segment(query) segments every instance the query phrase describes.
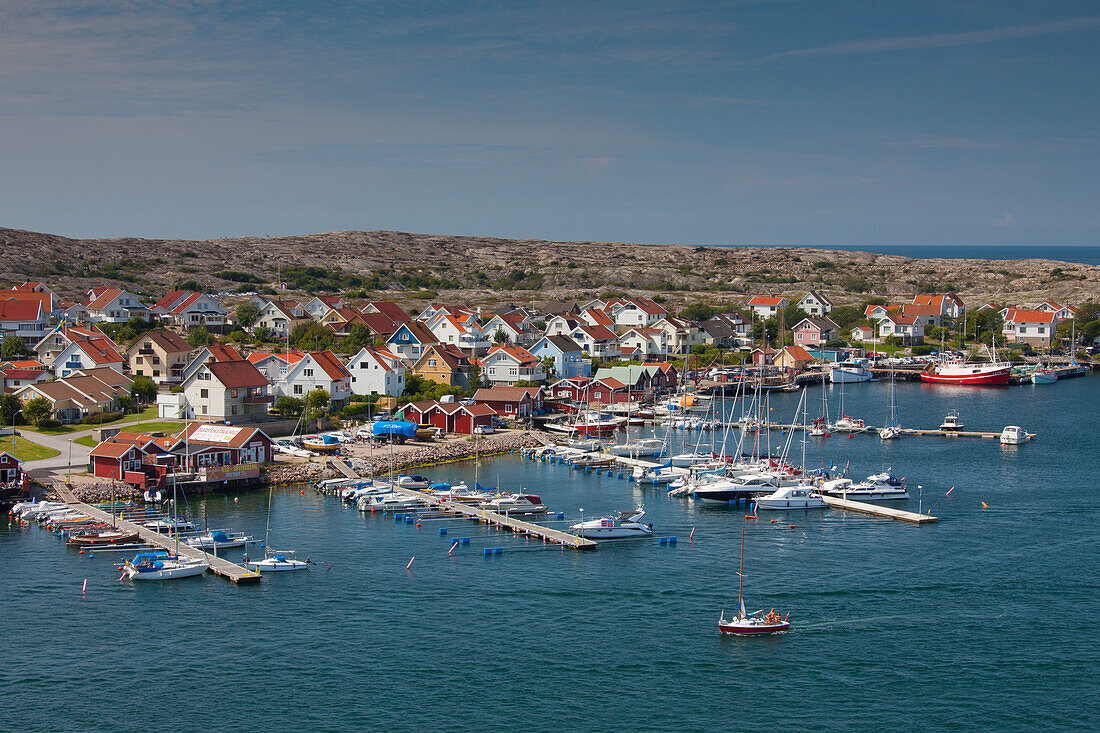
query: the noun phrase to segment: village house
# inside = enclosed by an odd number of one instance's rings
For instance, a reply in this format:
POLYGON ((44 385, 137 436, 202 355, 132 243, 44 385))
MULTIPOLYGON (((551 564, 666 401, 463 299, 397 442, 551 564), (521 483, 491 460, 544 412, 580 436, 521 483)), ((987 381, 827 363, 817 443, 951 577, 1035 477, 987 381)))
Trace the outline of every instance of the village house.
POLYGON ((3 393, 11 393, 26 385, 52 380, 54 376, 51 370, 42 366, 28 367, 21 367, 12 365, 0 368, 0 388, 3 393))
POLYGON ((120 399, 129 393, 130 381, 119 371, 111 370, 111 374, 95 370, 88 374, 79 373, 52 381, 32 383, 16 390, 14 395, 25 403, 37 397, 44 397, 50 404, 50 417, 62 423, 80 422, 85 417, 106 412, 114 412, 120 410, 120 399))
POLYGON ((943 318, 958 319, 965 314, 965 305, 956 293, 938 294, 919 294, 914 297, 912 305, 921 306, 934 306, 938 311, 941 323, 943 318))
POLYGON ((1054 314, 1056 322, 1072 319, 1076 317, 1076 308, 1063 305, 1056 301, 1050 300, 1046 300, 1036 308, 1037 310, 1054 314))
POLYGON ((901 307, 900 315, 908 317, 909 316, 915 317, 918 323, 927 329, 941 325, 944 317, 941 311, 941 305, 933 304, 921 305, 906 304, 901 307))
POLYGON ((221 331, 226 323, 227 311, 220 302, 210 295, 192 291, 176 290, 168 293, 155 303, 150 310, 152 316, 164 324, 190 329, 202 326, 215 331, 221 331))
POLYGON ((608 327, 597 325, 593 326, 580 324, 567 334, 576 343, 581 346, 583 353, 591 357, 603 359, 618 359, 622 353, 620 348, 617 334, 608 327))
POLYGON ((531 322, 525 315, 518 313, 495 314, 490 320, 485 323, 482 329, 487 338, 496 344, 508 344, 520 346, 526 346, 532 343, 539 334, 533 331, 531 327, 531 322))
POLYGON ((591 326, 600 326, 612 330, 616 327, 616 322, 607 311, 600 309, 590 309, 583 311, 580 315, 580 321, 591 326))
POLYGON ((726 348, 738 345, 738 336, 734 329, 728 322, 718 319, 711 319, 698 324, 701 334, 702 341, 705 345, 726 348))
POLYGON ((840 336, 840 327, 827 317, 815 317, 811 316, 802 320, 792 328, 795 345, 803 347, 823 345, 829 341, 838 340, 840 336))
POLYGON ((204 364, 214 361, 238 361, 245 358, 238 350, 231 345, 227 344, 214 343, 208 346, 200 348, 191 358, 181 375, 181 383, 188 380, 194 372, 201 368, 204 364))
POLYGON ((478 389, 473 396, 475 404, 488 406, 499 416, 510 418, 524 418, 543 412, 543 389, 536 387, 522 387, 494 386, 496 387, 478 389))
POLYGON ((647 327, 657 323, 660 319, 668 315, 667 310, 652 300, 639 297, 634 297, 626 299, 615 299, 611 301, 604 307, 610 314, 617 328, 622 329, 632 329, 638 327, 647 327))
POLYGON ((183 370, 189 362, 192 349, 180 335, 170 330, 160 329, 148 332, 135 341, 124 353, 131 376, 147 376, 157 385, 168 384, 178 384, 182 379, 183 370))
POLYGON ((901 337, 902 343, 915 344, 922 342, 924 335, 924 327, 917 316, 897 314, 891 311, 878 322, 878 336, 880 340, 892 336, 901 337))
POLYGON ((809 290, 798 302, 796 306, 812 317, 824 317, 832 310, 833 306, 832 302, 825 296, 813 290, 809 290))
POLYGON ((814 358, 806 349, 799 345, 785 346, 774 357, 772 361, 773 365, 782 369, 792 370, 798 372, 802 371, 812 362, 814 358))
POLYGON ((365 314, 375 313, 384 315, 398 325, 412 321, 412 317, 402 308, 397 303, 386 301, 372 301, 362 306, 361 311, 365 314))
POLYGON ((547 335, 569 335, 577 328, 585 324, 584 321, 571 314, 566 315, 554 315, 547 319, 544 333, 547 335))
POLYGON ((618 342, 620 348, 624 353, 631 349, 643 357, 662 356, 668 353, 668 344, 666 331, 652 328, 633 328, 621 335, 618 342))
POLYGON ((497 345, 492 347, 480 363, 482 379, 494 385, 515 385, 517 381, 542 382, 547 378, 540 359, 523 347, 497 345))
POLYGON ((583 350, 581 346, 567 336, 543 336, 529 351, 540 360, 553 359, 553 376, 559 378, 578 377, 586 377, 591 375, 591 360, 583 358, 583 350))
POLYGON ((93 322, 123 323, 134 318, 149 320, 150 316, 150 309, 142 303, 139 297, 127 291, 113 287, 89 289, 84 305, 87 311, 86 320, 93 322))
POLYGON ((322 296, 316 296, 304 304, 303 309, 313 319, 319 321, 332 309, 341 309, 347 307, 341 295, 324 295, 322 296))
POLYGON ((475 356, 486 352, 490 346, 490 335, 485 332, 478 322, 476 315, 470 314, 462 314, 455 316, 443 311, 424 323, 439 342, 458 347, 471 356, 475 356))
POLYGON ((272 393, 274 394, 278 391, 273 387, 285 379, 290 365, 298 362, 305 356, 305 352, 295 349, 287 349, 282 351, 270 352, 252 352, 247 355, 247 360, 255 366, 273 385, 272 393))
POLYGON ((412 363, 420 359, 428 346, 439 342, 435 335, 421 323, 417 321, 409 321, 400 325, 397 329, 385 342, 387 349, 394 353, 407 362, 412 363))
POLYGON ((348 401, 352 393, 351 386, 351 374, 341 361, 330 350, 306 352, 300 359, 293 363, 288 364, 286 375, 274 384, 276 396, 286 396, 303 399, 316 389, 320 389, 330 395, 329 410, 336 411, 343 407, 348 401))
POLYGON ((588 384, 593 381, 590 377, 572 377, 562 379, 554 382, 546 388, 546 396, 552 398, 563 398, 576 402, 580 402, 584 401, 584 392, 588 384))
POLYGON ((1057 319, 1056 313, 1042 310, 1022 310, 1011 308, 1005 314, 1002 334, 1006 342, 1023 343, 1036 347, 1049 348, 1055 334, 1057 319))
POLYGON ((755 366, 770 366, 772 363, 777 353, 776 349, 769 347, 758 348, 753 349, 750 353, 750 362, 755 366))
POLYGON ((0 484, 11 484, 15 483, 21 479, 23 469, 21 461, 7 452, 0 452, 0 484))
POLYGON ((664 332, 669 353, 682 354, 688 354, 692 346, 699 345, 704 343, 703 333, 695 322, 674 316, 665 316, 656 322, 653 328, 664 332))
POLYGON ((448 433, 465 434, 473 434, 476 428, 490 426, 496 414, 491 407, 481 404, 466 405, 456 401, 428 400, 404 405, 401 410, 406 419, 421 425, 430 425, 448 433))
POLYGON ((358 395, 368 395, 375 394, 399 397, 405 390, 405 367, 400 357, 384 348, 370 348, 364 347, 352 357, 347 365, 347 369, 351 375, 351 391, 358 395))
POLYGON ((469 377, 473 367, 470 357, 458 347, 448 344, 429 344, 412 368, 413 373, 420 377, 429 381, 450 386, 466 389, 469 383, 469 377))
POLYGON ((123 372, 125 359, 112 340, 104 336, 86 338, 72 335, 68 344, 56 356, 50 366, 57 377, 69 376, 79 370, 107 367, 123 372))
POLYGON ((869 326, 856 326, 850 330, 851 340, 859 342, 865 342, 872 341, 875 336, 875 330, 869 326))
POLYGON ((254 331, 258 328, 265 328, 273 338, 287 338, 297 325, 310 322, 310 318, 300 304, 291 300, 274 300, 255 295, 249 302, 255 303, 260 308, 260 314, 257 320, 249 330, 254 331))
POLYGON ((34 346, 35 355, 37 360, 44 365, 48 366, 52 365, 63 350, 70 345, 73 339, 108 338, 94 323, 84 326, 69 326, 57 328, 49 332, 38 342, 34 346))
POLYGON ((184 397, 184 418, 211 422, 245 423, 264 418, 274 398, 269 392, 270 382, 250 361, 242 359, 235 361, 225 361, 209 360, 182 381, 182 393, 184 397))
POLYGON ((5 298, 3 293, 0 293, 0 342, 12 336, 19 338, 28 349, 33 347, 49 332, 49 312, 43 308, 41 300, 25 300, 13 298, 5 298))
POLYGON ((738 345, 745 345, 751 342, 751 331, 752 325, 749 319, 746 319, 740 312, 726 312, 726 313, 715 314, 709 321, 720 321, 728 325, 734 332, 738 345))
POLYGON ((755 296, 748 301, 748 306, 755 315, 761 320, 766 320, 776 315, 790 304, 790 300, 785 297, 761 296, 755 296))

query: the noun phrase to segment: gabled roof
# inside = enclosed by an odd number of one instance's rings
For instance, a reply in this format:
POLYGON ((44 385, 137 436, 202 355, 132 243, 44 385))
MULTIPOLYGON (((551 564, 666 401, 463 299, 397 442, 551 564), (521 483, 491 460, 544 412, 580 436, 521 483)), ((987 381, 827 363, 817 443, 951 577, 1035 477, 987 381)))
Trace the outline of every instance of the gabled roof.
POLYGON ((914 315, 903 315, 892 312, 888 312, 885 320, 889 320, 898 325, 915 325, 917 322, 919 317, 914 315))
MULTIPOLYGON (((909 316, 937 316, 941 315, 942 311, 941 305, 937 303, 929 304, 906 304, 902 306, 901 311, 902 315, 909 316)), ((942 295, 940 299, 942 302, 942 295)))
POLYGON ((796 345, 790 345, 784 347, 780 353, 785 353, 796 361, 809 361, 814 358, 807 350, 800 346, 796 345))
POLYGON ((374 362, 387 371, 394 371, 394 365, 400 366, 400 360, 398 356, 383 348, 374 347, 372 348, 363 347, 356 355, 352 357, 352 362, 359 360, 368 360, 374 362))
POLYGON ((0 301, 7 300, 11 300, 22 301, 40 304, 43 313, 48 314, 53 311, 53 295, 48 292, 26 291, 16 291, 0 291, 0 301))
POLYGON ((366 305, 372 307, 382 314, 386 316, 391 320, 398 324, 405 323, 412 320, 411 316, 402 308, 397 303, 386 301, 372 301, 366 305))
POLYGON ((231 345, 216 343, 206 347, 213 361, 238 361, 244 358, 238 350, 231 345))
MULTIPOLYGON (((147 333, 143 338, 148 338, 168 354, 189 352, 192 350, 190 346, 183 337, 173 331, 165 329, 158 329, 147 333)), ((143 339, 138 339, 139 343, 143 339)))
POLYGON ((839 331, 839 326, 828 317, 807 317, 795 325, 794 329, 798 329, 802 324, 807 323, 813 326, 821 332, 834 331, 839 331))
POLYGON ((113 344, 107 337, 97 337, 95 338, 74 338, 71 345, 78 347, 96 364, 105 364, 125 361, 113 344))
POLYGON ((306 354, 296 349, 290 349, 290 350, 274 352, 253 352, 247 355, 247 360, 253 364, 257 364, 271 358, 276 358, 286 364, 294 364, 301 360, 306 354))
POLYGON ((199 423, 191 423, 173 440, 173 445, 180 445, 185 442, 190 445, 242 448, 252 441, 256 439, 257 435, 267 437, 260 428, 239 427, 223 425, 210 425, 199 423))
POLYGON ((1005 318, 1005 323, 1055 323, 1055 313, 1051 312, 1036 310, 1022 310, 1010 308, 1005 318))
POLYGON ((805 301, 808 298, 812 298, 826 305, 832 305, 832 302, 825 296, 812 289, 810 289, 799 302, 805 301))
POLYGON ((627 387, 625 383, 614 377, 609 376, 596 379, 595 383, 603 385, 615 391, 623 389, 627 387))
POLYGON ((402 324, 395 330, 395 334, 403 329, 408 331, 415 340, 422 345, 437 343, 438 339, 422 322, 416 321, 409 321, 402 324))
POLYGON ((762 296, 755 296, 749 300, 748 304, 751 306, 779 306, 784 300, 788 300, 784 297, 762 296))
POLYGON ((591 323, 599 326, 612 327, 616 324, 606 311, 592 308, 585 311, 582 316, 591 323))
POLYGON ((618 335, 608 327, 601 325, 578 325, 573 330, 580 330, 594 341, 614 341, 618 339, 618 335))
POLYGON ((205 366, 224 387, 229 389, 251 387, 266 386, 270 384, 269 380, 250 362, 244 359, 236 361, 209 361, 205 366))
POLYGON ((12 298, 0 300, 0 321, 11 322, 33 322, 39 320, 43 312, 41 304, 38 300, 24 300, 12 298))
POLYGON ((469 365, 469 358, 466 354, 456 347, 446 344, 434 343, 429 345, 418 361, 417 365, 430 355, 433 354, 444 362, 444 364, 453 370, 469 365))
POLYGON ((45 368, 24 368, 10 367, 5 370, 0 370, 0 376, 7 379, 36 379, 40 377, 44 374, 50 374, 49 370, 45 368))
POLYGON ((534 363, 538 363, 539 359, 526 349, 521 347, 516 346, 496 345, 491 348, 485 358, 502 352, 518 362, 521 367, 527 365, 534 363))
POLYGON ((563 353, 581 352, 584 349, 568 336, 556 335, 542 337, 544 338, 539 341, 545 340, 563 353))
POLYGON ((533 399, 538 390, 519 387, 511 387, 497 386, 499 387, 481 388, 476 391, 473 398, 476 401, 482 401, 519 402, 526 398, 533 399))
POLYGON ((125 375, 120 371, 111 367, 99 367, 97 368, 77 370, 76 376, 83 376, 92 377, 109 386, 129 389, 129 387, 133 384, 133 380, 125 375))
POLYGON ((351 375, 344 365, 333 352, 328 350, 311 352, 309 355, 327 375, 331 380, 348 379, 351 375))

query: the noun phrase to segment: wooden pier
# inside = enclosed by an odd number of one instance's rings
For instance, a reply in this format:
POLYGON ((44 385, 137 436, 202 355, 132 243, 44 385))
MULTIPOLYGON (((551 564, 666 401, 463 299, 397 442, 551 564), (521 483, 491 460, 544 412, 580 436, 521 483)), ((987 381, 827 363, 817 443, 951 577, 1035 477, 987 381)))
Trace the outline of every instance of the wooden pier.
POLYGON ((414 490, 400 489, 401 493, 415 496, 430 506, 490 525, 507 527, 519 534, 538 537, 550 542, 577 549, 595 549, 597 542, 566 532, 549 528, 511 516, 452 501, 444 500, 431 494, 414 490))
POLYGON ((873 515, 886 518, 914 523, 919 525, 938 521, 937 517, 915 513, 867 503, 829 496, 822 496, 822 498, 831 508, 840 509, 873 515))
MULTIPOLYGON (((114 517, 106 511, 79 501, 75 497, 67 487, 60 483, 55 483, 55 489, 62 500, 80 511, 105 523, 113 522, 118 528, 138 534, 142 542, 174 553, 177 551, 175 538, 159 533, 141 525, 114 517)), ((181 542, 178 546, 178 554, 183 557, 203 560, 208 563, 208 572, 226 578, 235 584, 258 583, 261 578, 260 573, 251 571, 227 560, 181 542)))
MULTIPOLYGON (((999 439, 1002 432, 970 431, 947 431, 936 429, 902 429, 901 431, 901 435, 924 436, 955 437, 961 437, 991 439, 999 439)), ((1032 440, 1038 435, 1031 433, 1025 433, 1027 442, 1032 440)))
POLYGON ((360 477, 343 459, 337 458, 329 458, 327 460, 328 464, 345 476, 345 478, 352 479, 359 479, 360 477))

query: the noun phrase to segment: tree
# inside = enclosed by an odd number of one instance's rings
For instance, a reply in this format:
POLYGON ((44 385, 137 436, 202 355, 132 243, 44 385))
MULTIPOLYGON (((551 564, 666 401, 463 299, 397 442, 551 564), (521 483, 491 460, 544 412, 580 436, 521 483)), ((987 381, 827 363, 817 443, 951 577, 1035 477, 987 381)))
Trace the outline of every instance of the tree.
POLYGON ((713 306, 705 303, 695 303, 685 307, 680 313, 680 317, 688 320, 697 321, 706 321, 713 317, 717 311, 713 306))
POLYGON ((270 329, 264 326, 259 326, 254 329, 252 334, 257 343, 263 343, 271 339, 270 329))
POLYGON ((547 356, 540 361, 544 372, 548 378, 557 376, 557 367, 556 360, 552 357, 547 356))
POLYGON ((356 323, 351 326, 347 340, 348 346, 352 349, 357 350, 372 344, 373 337, 369 328, 364 323, 356 323))
POLYGON ((133 378, 133 382, 129 393, 136 399, 146 403, 152 402, 156 399, 157 391, 157 387, 150 377, 142 375, 138 375, 133 378))
POLYGON ((332 348, 335 344, 336 338, 332 330, 314 321, 310 321, 295 326, 288 339, 290 346, 305 351, 318 351, 332 348))
POLYGON ((19 399, 12 394, 2 394, 0 397, 0 426, 6 425, 11 426, 15 415, 21 408, 21 403, 19 399))
POLYGON ((839 306, 834 308, 829 312, 828 317, 839 326, 842 331, 848 331, 864 319, 863 310, 855 306, 839 306))
POLYGON ((51 410, 51 405, 50 401, 43 397, 36 397, 26 402, 23 407, 23 414, 26 420, 37 426, 44 420, 49 418, 51 410))
POLYGON ((493 340, 495 344, 503 344, 508 342, 508 337, 506 333, 503 328, 498 328, 496 332, 494 333, 493 340))
POLYGON ((22 339, 14 335, 10 335, 3 340, 2 346, 0 346, 0 356, 5 360, 13 360, 19 357, 28 355, 29 352, 22 339))
POLYGON ((482 387, 483 383, 481 373, 480 363, 475 359, 472 363, 472 367, 467 382, 467 393, 472 394, 482 387))
POLYGON ((331 399, 329 393, 319 387, 306 394, 305 403, 310 415, 319 415, 326 411, 331 399))
POLYGON ((191 330, 188 334, 186 339, 188 344, 194 348, 199 348, 211 345, 215 340, 214 338, 204 326, 200 326, 191 330))
POLYGON ((247 328, 251 327, 259 318, 261 314, 260 309, 256 304, 250 301, 247 301, 238 306, 235 316, 237 321, 242 327, 247 328))
POLYGON ((119 402, 120 408, 123 413, 128 412, 137 412, 137 403, 132 395, 123 394, 119 398, 119 402))
POLYGON ((277 413, 285 417, 296 417, 302 414, 305 405, 301 399, 288 396, 281 396, 274 402, 274 408, 277 413))

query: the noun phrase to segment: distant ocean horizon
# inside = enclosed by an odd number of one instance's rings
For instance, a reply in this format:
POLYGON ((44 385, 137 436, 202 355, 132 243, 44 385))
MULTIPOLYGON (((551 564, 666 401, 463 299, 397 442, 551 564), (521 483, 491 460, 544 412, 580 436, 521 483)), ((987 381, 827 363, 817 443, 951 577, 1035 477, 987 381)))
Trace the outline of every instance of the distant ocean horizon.
MULTIPOLYGON (((770 247, 805 247, 816 249, 848 251, 923 258, 1013 260, 1036 259, 1047 259, 1087 265, 1100 265, 1100 246, 1090 245, 881 245, 796 245, 770 244, 751 246, 770 247)), ((729 244, 720 246, 738 247, 745 246, 729 244)))

